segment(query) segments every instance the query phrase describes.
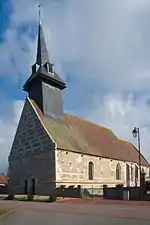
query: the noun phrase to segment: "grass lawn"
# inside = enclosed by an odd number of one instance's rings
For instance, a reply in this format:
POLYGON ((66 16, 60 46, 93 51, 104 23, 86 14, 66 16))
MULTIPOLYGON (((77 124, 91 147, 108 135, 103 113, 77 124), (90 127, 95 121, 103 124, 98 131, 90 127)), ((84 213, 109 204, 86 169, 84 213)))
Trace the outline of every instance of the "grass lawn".
POLYGON ((0 216, 5 214, 10 210, 0 210, 0 216))

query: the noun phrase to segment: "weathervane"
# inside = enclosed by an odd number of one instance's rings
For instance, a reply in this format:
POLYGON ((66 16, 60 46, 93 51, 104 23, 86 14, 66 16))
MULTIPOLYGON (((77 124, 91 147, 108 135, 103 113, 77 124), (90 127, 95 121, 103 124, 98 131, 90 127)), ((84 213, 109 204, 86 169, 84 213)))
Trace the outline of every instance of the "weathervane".
POLYGON ((39 22, 41 25, 41 10, 42 4, 40 4, 38 5, 39 15, 39 22))

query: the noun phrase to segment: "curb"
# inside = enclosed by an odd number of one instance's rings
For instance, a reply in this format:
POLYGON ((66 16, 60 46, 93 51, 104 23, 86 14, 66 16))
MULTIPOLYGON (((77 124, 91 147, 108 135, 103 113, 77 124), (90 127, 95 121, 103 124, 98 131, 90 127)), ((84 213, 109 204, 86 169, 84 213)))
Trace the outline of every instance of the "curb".
POLYGON ((4 217, 9 215, 15 211, 16 210, 9 210, 8 212, 0 216, 0 219, 3 219, 4 217))

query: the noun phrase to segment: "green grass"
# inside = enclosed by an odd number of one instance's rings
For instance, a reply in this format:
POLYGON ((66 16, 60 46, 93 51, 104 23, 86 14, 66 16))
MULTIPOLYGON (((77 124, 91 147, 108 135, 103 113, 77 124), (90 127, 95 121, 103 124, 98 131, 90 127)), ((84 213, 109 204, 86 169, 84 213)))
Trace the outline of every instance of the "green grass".
POLYGON ((0 210, 0 216, 5 214, 10 210, 0 210))

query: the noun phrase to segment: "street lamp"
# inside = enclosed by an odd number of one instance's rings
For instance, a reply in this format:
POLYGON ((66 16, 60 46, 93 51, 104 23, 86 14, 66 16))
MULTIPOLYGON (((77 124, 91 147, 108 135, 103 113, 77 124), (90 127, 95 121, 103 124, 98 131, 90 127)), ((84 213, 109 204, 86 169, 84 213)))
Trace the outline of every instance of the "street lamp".
POLYGON ((141 180, 141 153, 140 138, 140 129, 136 127, 135 126, 132 132, 134 138, 137 138, 138 145, 139 155, 139 164, 140 178, 139 176, 140 182, 140 200, 142 200, 142 195, 141 180))

